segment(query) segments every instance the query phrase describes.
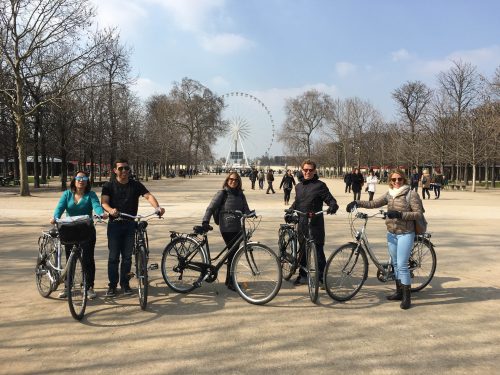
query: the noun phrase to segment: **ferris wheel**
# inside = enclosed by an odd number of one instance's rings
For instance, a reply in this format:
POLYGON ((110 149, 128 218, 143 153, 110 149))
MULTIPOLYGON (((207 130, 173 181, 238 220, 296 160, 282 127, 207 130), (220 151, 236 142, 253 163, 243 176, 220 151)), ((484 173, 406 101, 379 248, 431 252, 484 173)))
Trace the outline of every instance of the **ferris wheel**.
POLYGON ((224 100, 225 107, 222 114, 222 119, 227 123, 229 127, 226 138, 223 141, 227 155, 224 167, 242 167, 249 168, 254 158, 264 155, 268 155, 273 144, 275 133, 275 127, 273 118, 271 113, 267 106, 259 99, 253 95, 241 92, 231 92, 221 96, 224 100))

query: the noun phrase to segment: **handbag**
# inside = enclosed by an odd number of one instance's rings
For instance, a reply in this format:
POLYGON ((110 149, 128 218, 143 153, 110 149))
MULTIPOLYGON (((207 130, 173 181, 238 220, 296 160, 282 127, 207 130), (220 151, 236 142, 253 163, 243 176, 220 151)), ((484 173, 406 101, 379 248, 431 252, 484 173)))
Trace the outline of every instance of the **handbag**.
MULTIPOLYGON (((427 231, 427 224, 428 224, 426 220, 423 212, 425 211, 423 207, 422 206, 422 211, 421 218, 414 220, 415 233, 418 235, 422 235, 426 233, 427 231)), ((406 196, 407 203, 411 211, 410 199, 410 195, 412 191, 410 188, 410 190, 406 196)))
POLYGON ((91 238, 93 226, 93 222, 91 218, 87 215, 82 215, 78 216, 67 217, 56 221, 57 226, 61 243, 61 244, 66 245, 71 245, 86 242, 91 238))

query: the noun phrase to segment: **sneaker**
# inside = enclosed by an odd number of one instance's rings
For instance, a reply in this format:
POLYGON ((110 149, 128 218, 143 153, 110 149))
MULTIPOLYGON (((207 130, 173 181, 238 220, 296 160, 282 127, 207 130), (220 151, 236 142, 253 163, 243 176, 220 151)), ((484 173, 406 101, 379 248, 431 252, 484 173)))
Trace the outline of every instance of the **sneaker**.
POLYGON ((60 294, 59 292, 58 298, 65 299, 63 298, 67 298, 67 289, 64 289, 60 294))
POLYGON ((303 276, 305 277, 299 275, 293 283, 293 285, 297 286, 302 285, 307 285, 307 277, 303 276))
POLYGON ((133 294, 133 290, 129 287, 131 286, 126 286, 122 288, 123 294, 126 295, 131 295, 133 294))
POLYGON ((97 296, 96 292, 94 291, 92 287, 87 290, 87 296, 89 300, 92 300, 96 298, 97 296))
POLYGON ((116 294, 116 287, 109 287, 105 295, 107 297, 114 297, 116 294))
POLYGON ((323 281, 320 280, 319 283, 319 287, 321 290, 325 290, 325 287, 323 281))

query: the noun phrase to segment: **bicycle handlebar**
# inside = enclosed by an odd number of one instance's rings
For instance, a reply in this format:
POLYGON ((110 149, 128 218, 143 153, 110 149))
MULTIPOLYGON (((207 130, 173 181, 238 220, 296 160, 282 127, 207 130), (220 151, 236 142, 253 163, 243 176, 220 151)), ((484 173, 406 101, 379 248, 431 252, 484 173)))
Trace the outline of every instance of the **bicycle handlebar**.
POLYGON ((305 212, 293 209, 293 210, 288 209, 284 211, 287 213, 295 213, 299 216, 305 216, 311 218, 318 215, 327 213, 327 210, 321 210, 317 212, 305 212))
POLYGON ((158 214, 160 213, 156 211, 152 213, 147 215, 131 215, 126 213, 120 212, 118 214, 118 218, 122 217, 126 217, 135 220, 140 220, 148 218, 152 216, 157 215, 158 217, 162 217, 158 214))

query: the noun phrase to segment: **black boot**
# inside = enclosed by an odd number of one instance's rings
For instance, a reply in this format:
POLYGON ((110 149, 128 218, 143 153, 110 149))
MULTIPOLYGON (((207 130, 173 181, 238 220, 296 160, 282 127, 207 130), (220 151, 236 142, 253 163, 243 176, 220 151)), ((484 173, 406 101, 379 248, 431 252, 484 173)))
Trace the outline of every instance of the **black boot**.
POLYGON ((401 309, 409 309, 411 305, 411 285, 406 285, 402 284, 402 301, 400 305, 401 309))
POLYGON ((389 300, 391 301, 400 300, 398 301, 402 300, 402 285, 400 281, 401 280, 395 280, 396 284, 396 290, 393 294, 386 297, 388 301, 389 300))

